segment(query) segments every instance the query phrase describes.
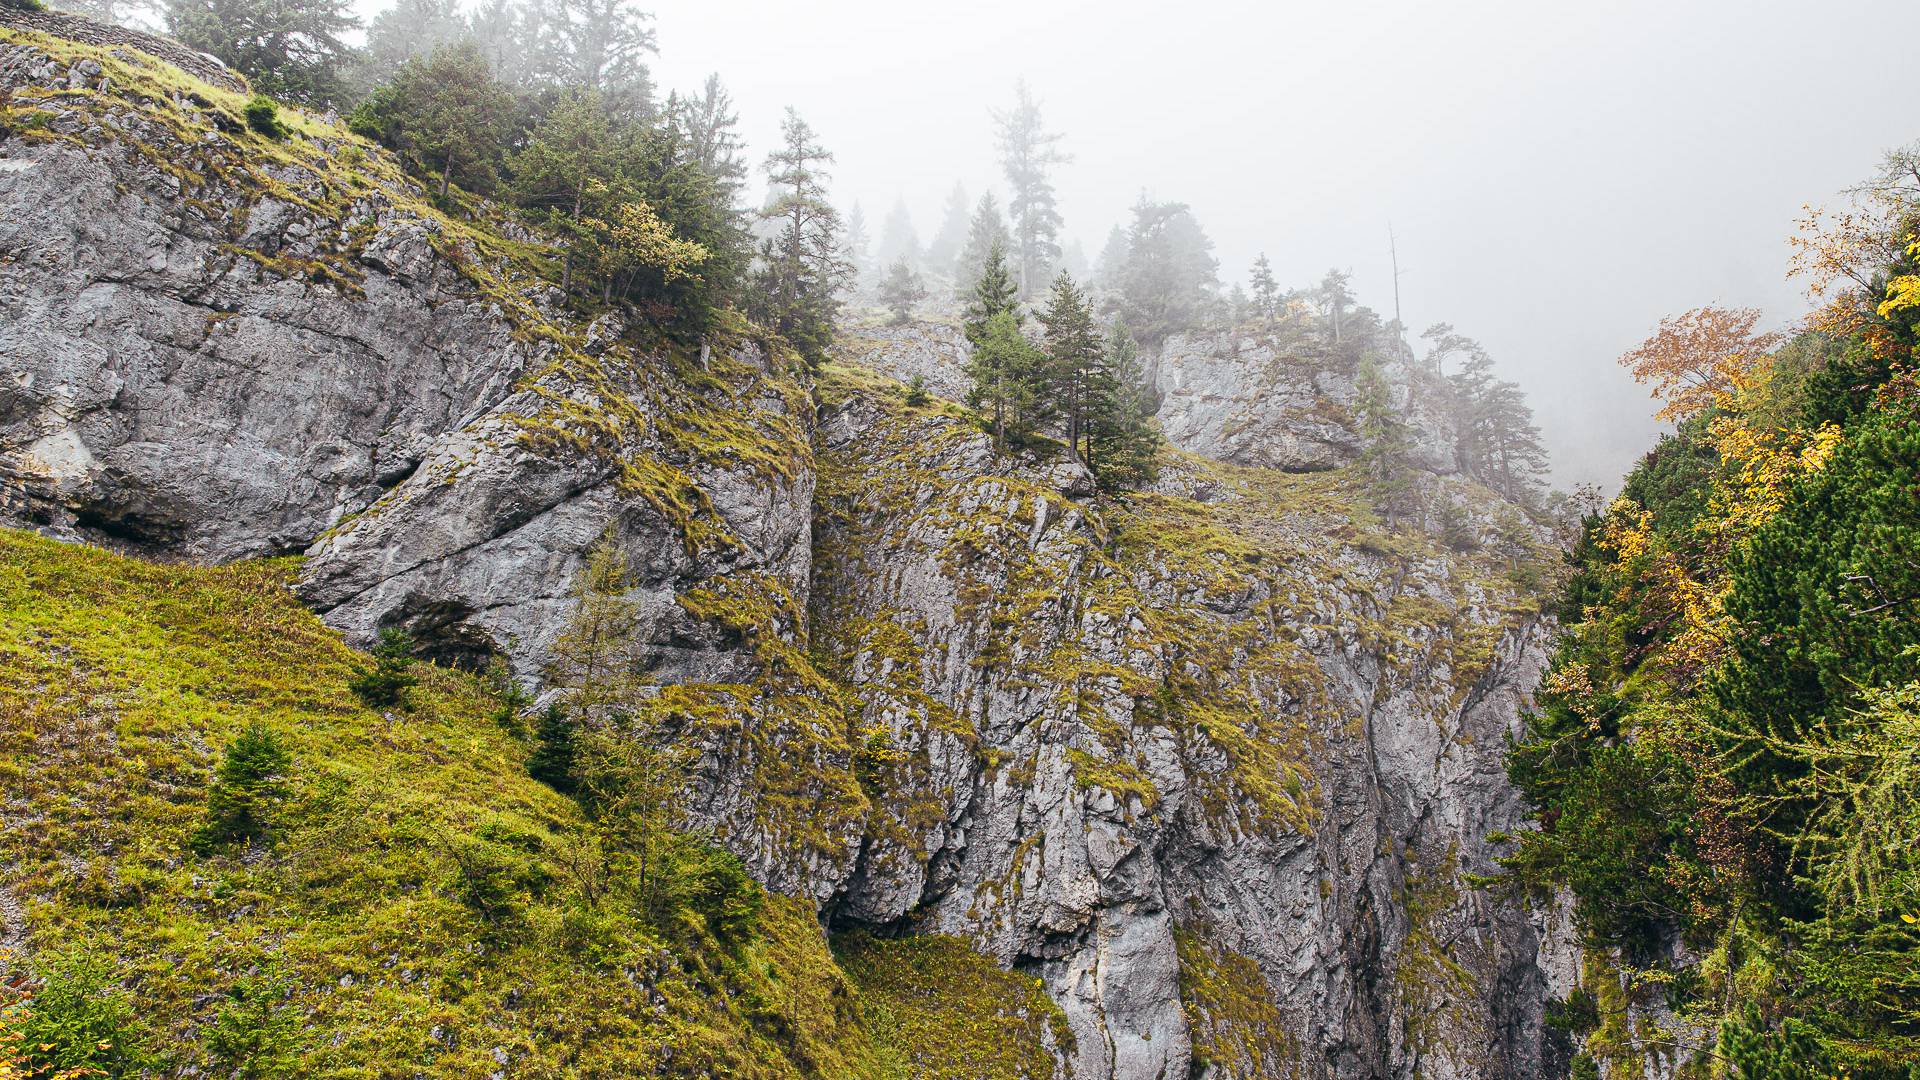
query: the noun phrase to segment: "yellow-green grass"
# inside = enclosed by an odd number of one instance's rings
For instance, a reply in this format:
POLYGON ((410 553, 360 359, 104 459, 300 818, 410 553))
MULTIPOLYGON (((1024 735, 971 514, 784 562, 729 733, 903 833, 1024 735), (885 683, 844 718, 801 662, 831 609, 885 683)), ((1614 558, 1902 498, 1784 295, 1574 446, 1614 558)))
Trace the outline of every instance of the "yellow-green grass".
MULTIPOLYGON (((900 1066, 900 1031, 947 1039, 997 1023, 995 1040, 1025 1039, 1035 1011, 984 1021, 959 998, 899 999, 882 975, 920 956, 913 941, 862 944, 860 975, 879 986, 881 1010, 837 964, 807 903, 773 895, 747 935, 723 943, 696 913, 647 918, 612 898, 589 903, 590 892, 621 893, 598 859, 595 829, 572 801, 525 775, 526 739, 500 717, 498 694, 485 679, 420 665, 408 710, 368 709, 347 687, 368 662, 292 599, 288 559, 209 568, 158 564, 0 529, 0 788, 5 795, 0 884, 25 912, 29 967, 78 949, 106 958, 137 1008, 147 1041, 176 1067, 209 1065, 205 1036, 229 988, 250 977, 281 980, 297 1034, 298 1076, 484 1076, 503 1067, 516 1077, 605 1076, 866 1077, 975 1075, 900 1066), (189 848, 222 747, 255 722, 278 734, 294 755, 272 844, 195 855, 189 848), (520 890, 513 915, 486 920, 462 896, 462 859, 484 830, 523 837, 548 885, 520 890)), ((975 990, 989 997, 1006 973, 954 943, 975 990)))

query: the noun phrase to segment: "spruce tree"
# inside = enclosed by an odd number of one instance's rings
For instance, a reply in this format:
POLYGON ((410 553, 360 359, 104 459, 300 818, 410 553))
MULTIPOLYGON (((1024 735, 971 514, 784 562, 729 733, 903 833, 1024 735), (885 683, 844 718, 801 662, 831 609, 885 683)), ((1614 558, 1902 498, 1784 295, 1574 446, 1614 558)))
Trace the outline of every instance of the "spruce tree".
POLYGON ((229 843, 263 840, 270 835, 274 813, 287 796, 286 779, 292 757, 274 732, 255 722, 239 734, 227 746, 209 793, 205 821, 189 840, 193 849, 204 852, 229 843))
POLYGON ((1003 258, 1010 239, 995 197, 989 191, 980 199, 968 228, 966 241, 960 252, 954 272, 957 297, 963 301, 969 300, 973 295, 975 285, 987 268, 989 253, 997 246, 1001 249, 1003 258))
POLYGON ((1417 491, 1409 461, 1412 437, 1394 404, 1390 385, 1376 357, 1369 352, 1363 359, 1356 383, 1356 398, 1354 410, 1363 444, 1361 463, 1367 474, 1372 495, 1389 522, 1399 522, 1412 510, 1417 491))
POLYGON ((915 305, 927 296, 927 291, 918 275, 903 258, 893 263, 880 285, 879 294, 881 302, 892 314, 893 324, 900 325, 909 322, 915 305))
POLYGON ((1266 324, 1271 325, 1278 315, 1279 289, 1264 251, 1255 259, 1250 276, 1251 298, 1255 314, 1266 324))
POLYGON ((189 47, 209 54, 248 77, 256 91, 309 105, 323 105, 341 98, 345 94, 344 68, 354 52, 346 37, 359 27, 348 0, 167 0, 166 17, 169 34, 189 47))
POLYGON ((781 146, 766 158, 770 183, 780 193, 761 215, 776 231, 763 242, 756 303, 763 322, 786 337, 810 366, 816 366, 826 357, 840 303, 838 294, 852 271, 842 255, 839 214, 827 198, 824 166, 833 156, 817 143, 814 132, 790 107, 783 123, 781 146))
POLYGON ((1047 369, 1047 356, 1025 339, 1017 315, 1010 308, 997 311, 968 330, 973 346, 966 368, 972 383, 966 402, 987 416, 996 451, 1003 450, 1009 442, 1019 443, 1036 432, 1044 420, 1044 402, 1041 390, 1047 369))
POLYGON ((644 58, 657 50, 655 34, 646 24, 653 16, 636 8, 631 0, 552 0, 540 44, 548 65, 538 82, 547 86, 584 89, 595 93, 612 116, 635 121, 650 117, 653 105, 651 75, 644 58))
POLYGON ((1144 198, 1133 209, 1133 220, 1126 238, 1126 253, 1117 284, 1116 307, 1142 342, 1156 349, 1171 335, 1198 326, 1212 304, 1217 281, 1211 242, 1185 204, 1153 202, 1144 198))
POLYGON ((1047 308, 1036 316, 1045 328, 1045 343, 1049 361, 1047 382, 1043 389, 1048 400, 1054 402, 1064 422, 1069 449, 1082 456, 1086 453, 1087 419, 1090 402, 1102 391, 1105 374, 1105 346, 1095 325, 1090 303, 1069 275, 1063 269, 1054 280, 1047 308))
POLYGON ((937 275, 952 274, 954 265, 967 241, 970 218, 970 206, 964 185, 957 182, 949 195, 943 210, 940 228, 925 250, 924 260, 926 268, 937 275))
POLYGON ((1087 420, 1087 462, 1102 489, 1117 490, 1136 487, 1153 479, 1161 438, 1149 419, 1148 398, 1137 344, 1124 321, 1115 321, 1105 340, 1105 359, 1097 378, 1092 381, 1087 420))
POLYGON ((351 115, 351 129, 394 150, 413 172, 436 182, 443 199, 454 183, 483 194, 491 191, 517 107, 512 93, 495 79, 486 60, 471 42, 436 49, 429 59, 412 59, 403 64, 393 82, 376 92, 351 115))
POLYGON ((1024 81, 1016 83, 1016 104, 1010 111, 995 114, 1003 169, 1011 191, 1009 203, 1016 282, 1022 299, 1032 297, 1061 253, 1057 241, 1061 220, 1049 174, 1054 166, 1072 160, 1057 147, 1062 135, 1045 131, 1038 102, 1034 99, 1024 81))

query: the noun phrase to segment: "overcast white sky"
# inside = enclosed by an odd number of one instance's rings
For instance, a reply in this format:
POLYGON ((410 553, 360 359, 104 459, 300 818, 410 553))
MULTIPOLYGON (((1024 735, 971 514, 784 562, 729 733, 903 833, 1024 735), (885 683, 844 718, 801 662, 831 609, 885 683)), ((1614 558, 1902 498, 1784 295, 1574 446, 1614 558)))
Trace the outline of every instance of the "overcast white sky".
POLYGON ((1190 203, 1214 240, 1226 280, 1240 280, 1256 252, 1267 251, 1284 283, 1305 284, 1331 266, 1351 267, 1363 301, 1390 312, 1387 221, 1399 235, 1405 320, 1416 330, 1441 319, 1482 340, 1533 399, 1563 479, 1614 481, 1655 431, 1644 396, 1612 363, 1663 315, 1707 302, 1761 306, 1782 323, 1804 312, 1801 287, 1785 279, 1786 239, 1803 203, 1823 201, 1869 172, 1883 149, 1920 138, 1920 119, 1907 104, 1920 3, 1860 0, 1555 4, 1378 0, 1367 4, 1006 0, 960 3, 655 0, 661 86, 685 89, 716 69, 737 96, 756 161, 773 139, 783 107, 795 105, 838 157, 834 193, 844 205, 860 200, 875 230, 896 198, 906 199, 923 240, 935 231, 942 199, 957 178, 975 195, 997 179, 989 108, 1007 104, 1015 78, 1027 78, 1076 160, 1057 174, 1067 229, 1092 256, 1141 191, 1190 203))
POLYGON ((973 197, 999 181, 989 109, 1009 103, 1015 78, 1026 77, 1075 160, 1056 176, 1068 233, 1092 256, 1141 191, 1191 204, 1215 242, 1225 281, 1243 280, 1252 257, 1265 250, 1285 285, 1308 284, 1330 267, 1350 268, 1363 302, 1392 311, 1387 222, 1399 236, 1404 316, 1415 331, 1442 320, 1487 344, 1508 376, 1526 386, 1556 459, 1559 482, 1615 482, 1656 432, 1645 396, 1612 363, 1663 315, 1710 302, 1763 307, 1781 325, 1805 312, 1801 286, 1786 279, 1787 238, 1804 203, 1825 201, 1869 173, 1883 150, 1920 138, 1920 118, 1907 103, 1920 8, 1914 0, 1687 0, 1569 3, 1414 0, 1319 2, 956 0, 642 0, 655 14, 661 52, 654 67, 662 89, 689 89, 717 70, 737 98, 753 161, 773 143, 784 107, 794 105, 837 155, 833 192, 844 207, 860 201, 875 233, 895 199, 905 198, 923 241, 932 237, 946 193, 960 179, 973 197))

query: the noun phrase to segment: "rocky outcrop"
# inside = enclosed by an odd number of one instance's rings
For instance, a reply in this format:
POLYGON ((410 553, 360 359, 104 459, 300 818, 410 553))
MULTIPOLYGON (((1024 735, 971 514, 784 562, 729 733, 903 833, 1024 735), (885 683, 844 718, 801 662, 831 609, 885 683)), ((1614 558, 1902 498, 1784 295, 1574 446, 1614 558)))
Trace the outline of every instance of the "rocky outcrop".
POLYGON ((404 625, 434 659, 475 665, 503 657, 526 683, 540 681, 595 547, 619 553, 634 621, 631 673, 645 686, 635 723, 689 748, 695 763, 683 817, 731 846, 770 887, 810 899, 835 927, 959 934, 1042 982, 1070 1019, 1076 1077, 1538 1077, 1550 972, 1538 958, 1551 927, 1469 882, 1494 866, 1486 835, 1521 821, 1499 757, 1542 664, 1549 627, 1514 571, 1546 556, 1524 529, 1451 547, 1381 525, 1351 472, 1353 372, 1246 338, 1170 343, 1159 360, 1163 425, 1180 446, 1240 468, 1181 457, 1150 492, 1096 499, 1084 468, 1042 450, 999 456, 954 398, 965 343, 950 329, 878 330, 817 380, 746 334, 675 349, 611 320, 577 322, 494 222, 444 218, 376 151, 317 121, 287 144, 269 144, 234 125, 235 98, 209 86, 184 94, 138 54, 73 62, 14 39, 0 45, 0 85, 35 87, 31 127, 10 112, 0 159, 0 512, 11 522, 183 559, 302 553, 301 595, 356 641, 404 625), (900 382, 917 374, 932 397, 911 400, 900 382))
POLYGON ((1403 538, 1369 538, 1347 511, 1359 496, 1336 480, 1268 474, 1257 480, 1198 467, 1165 477, 1159 492, 1094 508, 1061 494, 1040 469, 996 459, 975 427, 940 405, 919 409, 857 385, 823 390, 813 609, 814 646, 857 696, 875 803, 859 860, 833 908, 840 920, 962 933, 1047 981, 1076 1027, 1079 1076, 1176 1076, 1202 1059, 1201 1075, 1256 1076, 1277 1061, 1296 1076, 1539 1076, 1544 975, 1536 968, 1537 932, 1519 906, 1466 887, 1466 876, 1494 869, 1485 835, 1521 821, 1499 757, 1544 659, 1547 624, 1507 612, 1521 598, 1490 553, 1468 558, 1403 538), (1197 954, 1241 978, 1228 994, 1269 1008, 1280 1022, 1250 1042, 1241 1017, 1207 1018, 1190 985, 1197 954))
POLYGON ((1356 461, 1364 448, 1358 381, 1363 362, 1377 365, 1394 416, 1405 426, 1412 465, 1441 475, 1455 472, 1453 435, 1443 404, 1447 396, 1445 382, 1420 365, 1407 345, 1371 318, 1354 318, 1343 339, 1335 341, 1328 327, 1308 313, 1291 311, 1271 325, 1172 336, 1165 344, 1155 364, 1160 405, 1157 415, 1166 437, 1178 447, 1225 462, 1297 472, 1333 469, 1356 461))

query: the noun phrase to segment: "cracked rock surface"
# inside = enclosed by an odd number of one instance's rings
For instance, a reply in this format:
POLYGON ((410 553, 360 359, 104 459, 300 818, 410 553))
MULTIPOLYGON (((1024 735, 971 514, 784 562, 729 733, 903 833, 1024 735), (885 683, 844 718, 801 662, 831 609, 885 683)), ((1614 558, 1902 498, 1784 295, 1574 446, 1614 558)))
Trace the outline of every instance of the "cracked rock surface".
MULTIPOLYGON (((1522 821, 1500 757, 1542 668, 1552 628, 1511 569, 1548 556, 1538 538, 1476 539, 1464 550, 1381 524, 1353 470, 1352 373, 1271 335, 1173 339, 1156 359, 1164 425, 1182 455, 1148 492, 1101 497, 1079 464, 1039 453, 1000 454, 956 405, 965 340, 949 328, 911 326, 868 335, 817 379, 746 339, 643 350, 615 319, 581 325, 552 293, 419 209, 399 181, 317 210, 318 176, 281 162, 270 185, 215 179, 195 187, 139 150, 142 139, 183 160, 227 154, 216 131, 190 149, 83 94, 100 76, 15 46, 0 50, 0 85, 50 88, 51 129, 78 139, 0 141, 0 520, 167 557, 220 560, 299 552, 302 596, 355 642, 405 625, 433 660, 472 666, 503 658, 527 684, 539 683, 589 550, 605 542, 625 556, 641 621, 636 663, 664 732, 698 751, 686 822, 710 830, 772 888, 810 899, 830 927, 957 935, 1045 984, 1076 1036, 1060 1076, 1162 1080, 1189 1077, 1536 1077, 1561 1070, 1543 1026, 1544 1002, 1570 979, 1565 927, 1468 883, 1495 868, 1487 835, 1522 821), (910 406, 900 383, 918 374, 933 399, 910 406)), ((1493 497, 1446 472, 1436 449, 1433 484, 1466 503, 1493 497)), ((1394 382, 1411 408, 1416 373, 1394 382)))

